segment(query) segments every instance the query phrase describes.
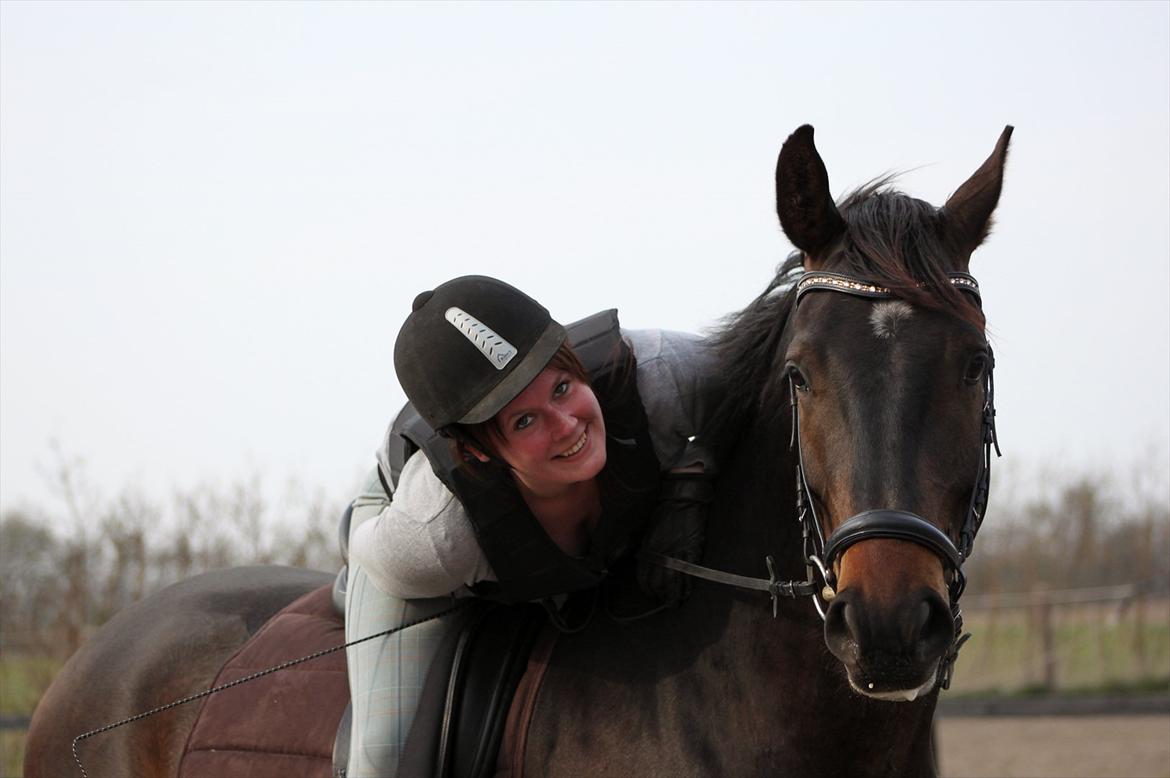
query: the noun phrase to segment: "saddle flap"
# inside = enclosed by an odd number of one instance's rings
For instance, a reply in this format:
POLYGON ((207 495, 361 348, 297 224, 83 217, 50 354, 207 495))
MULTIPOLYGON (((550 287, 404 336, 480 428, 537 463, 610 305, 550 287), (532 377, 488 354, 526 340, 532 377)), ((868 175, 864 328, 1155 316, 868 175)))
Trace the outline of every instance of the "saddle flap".
POLYGON ((494 775, 502 735, 512 698, 527 667, 528 656, 546 618, 543 609, 535 605, 505 605, 488 601, 478 601, 471 608, 461 627, 453 631, 440 647, 423 686, 418 709, 399 764, 399 775, 432 775, 436 778, 477 778, 494 775))

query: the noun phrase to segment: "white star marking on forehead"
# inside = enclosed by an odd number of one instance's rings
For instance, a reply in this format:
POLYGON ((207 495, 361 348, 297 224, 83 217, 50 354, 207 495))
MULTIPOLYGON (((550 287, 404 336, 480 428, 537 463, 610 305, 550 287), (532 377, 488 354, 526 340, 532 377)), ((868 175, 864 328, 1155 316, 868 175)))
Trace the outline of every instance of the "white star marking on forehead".
POLYGON ((880 339, 889 339, 895 336, 900 325, 913 314, 913 307, 902 300, 894 300, 875 304, 871 311, 869 319, 876 337, 880 339))

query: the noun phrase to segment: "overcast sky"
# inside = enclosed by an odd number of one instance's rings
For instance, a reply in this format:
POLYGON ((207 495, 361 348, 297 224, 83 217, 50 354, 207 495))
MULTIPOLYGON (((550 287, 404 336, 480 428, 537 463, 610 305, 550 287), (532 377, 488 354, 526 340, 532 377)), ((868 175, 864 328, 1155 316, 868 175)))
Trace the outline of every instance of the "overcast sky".
POLYGON ((0 20, 0 506, 55 505, 43 469, 55 466, 54 443, 108 494, 133 484, 151 494, 258 474, 270 484, 297 478, 343 500, 368 465, 386 425, 404 399, 391 367, 393 340, 415 294, 455 275, 484 272, 516 283, 566 322, 614 306, 627 326, 701 330, 754 297, 789 249, 774 216, 773 165, 782 140, 800 124, 811 122, 837 194, 888 170, 906 170, 899 187, 938 205, 987 157, 1005 123, 1016 126, 996 231, 974 259, 996 345, 999 424, 1009 466, 1079 470, 1102 466, 1122 471, 1151 456, 1165 467, 1170 421, 1170 9, 1166 2, 1087 4, 598 4, 3 3, 0 20))

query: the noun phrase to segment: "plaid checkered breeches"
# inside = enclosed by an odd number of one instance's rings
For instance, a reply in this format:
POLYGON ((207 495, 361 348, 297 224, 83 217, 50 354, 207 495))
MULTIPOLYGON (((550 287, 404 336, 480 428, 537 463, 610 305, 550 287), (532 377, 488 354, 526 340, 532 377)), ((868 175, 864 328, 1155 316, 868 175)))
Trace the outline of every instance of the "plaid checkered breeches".
MULTIPOLYGON (((351 746, 347 775, 351 778, 388 778, 396 775, 399 759, 413 720, 421 690, 438 644, 456 614, 452 614, 346 649, 352 708, 351 746)), ((451 597, 405 600, 385 593, 374 586, 360 567, 350 559, 346 600, 346 642, 392 628, 450 607, 453 601, 451 597)), ((375 504, 359 505, 356 501, 350 530, 380 512, 382 506, 375 504)))

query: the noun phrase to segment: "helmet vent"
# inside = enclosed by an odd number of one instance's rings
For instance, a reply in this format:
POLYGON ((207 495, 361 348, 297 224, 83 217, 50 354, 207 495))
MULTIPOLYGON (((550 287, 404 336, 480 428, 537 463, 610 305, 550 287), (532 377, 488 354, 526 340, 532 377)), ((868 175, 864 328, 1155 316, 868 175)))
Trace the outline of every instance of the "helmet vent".
POLYGON ((445 319, 463 334, 497 370, 503 370, 518 352, 514 346, 496 333, 492 329, 458 307, 450 307, 445 313, 445 319))

